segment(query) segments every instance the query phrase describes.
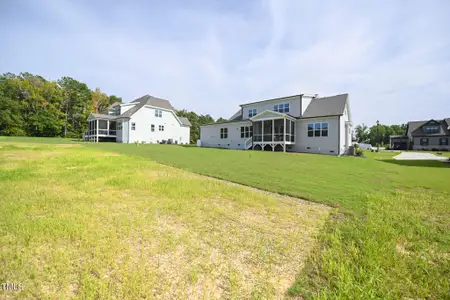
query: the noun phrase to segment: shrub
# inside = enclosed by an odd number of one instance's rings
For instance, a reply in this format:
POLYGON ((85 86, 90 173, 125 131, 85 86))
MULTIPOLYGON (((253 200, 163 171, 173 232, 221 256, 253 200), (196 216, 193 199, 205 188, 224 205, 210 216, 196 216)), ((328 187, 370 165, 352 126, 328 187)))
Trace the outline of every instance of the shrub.
POLYGON ((355 155, 360 157, 364 156, 364 151, 362 149, 358 148, 356 148, 355 151, 355 155))

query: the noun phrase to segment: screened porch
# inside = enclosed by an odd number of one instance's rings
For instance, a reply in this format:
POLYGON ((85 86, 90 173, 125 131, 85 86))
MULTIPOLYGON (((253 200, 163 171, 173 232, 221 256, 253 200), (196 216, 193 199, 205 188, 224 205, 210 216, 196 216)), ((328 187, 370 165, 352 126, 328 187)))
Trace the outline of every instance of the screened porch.
POLYGON ((285 118, 279 119, 273 119, 269 120, 253 121, 253 142, 272 142, 270 143, 282 142, 287 144, 291 144, 295 143, 295 121, 285 118))
POLYGON ((96 118, 98 119, 92 119, 88 120, 88 129, 84 135, 84 139, 88 141, 93 141, 98 142, 100 138, 109 139, 115 139, 116 135, 116 121, 105 119, 96 118))

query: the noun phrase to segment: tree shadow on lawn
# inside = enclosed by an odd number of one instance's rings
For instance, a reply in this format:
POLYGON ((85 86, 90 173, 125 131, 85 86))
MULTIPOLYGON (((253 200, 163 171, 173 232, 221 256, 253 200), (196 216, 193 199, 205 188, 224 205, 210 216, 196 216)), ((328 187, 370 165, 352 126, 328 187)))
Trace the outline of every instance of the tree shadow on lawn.
POLYGON ((386 159, 384 160, 379 160, 379 161, 387 163, 399 165, 404 166, 424 167, 443 168, 450 168, 450 161, 425 160, 400 160, 390 159, 386 159))

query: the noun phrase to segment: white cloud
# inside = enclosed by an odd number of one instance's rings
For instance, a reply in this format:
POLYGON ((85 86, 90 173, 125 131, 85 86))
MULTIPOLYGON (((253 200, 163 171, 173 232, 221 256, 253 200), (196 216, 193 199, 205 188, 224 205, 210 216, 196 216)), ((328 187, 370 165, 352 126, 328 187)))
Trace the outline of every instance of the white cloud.
POLYGON ((377 119, 390 123, 400 123, 409 119, 436 118, 450 115, 449 87, 449 25, 445 18, 446 2, 438 3, 410 2, 407 7, 400 2, 370 4, 357 2, 278 1, 246 2, 246 6, 226 2, 229 7, 162 6, 159 2, 140 6, 122 3, 116 6, 93 7, 77 2, 48 0, 30 8, 31 19, 21 16, 24 25, 7 24, 11 42, 3 50, 7 56, 16 55, 14 60, 0 58, 0 72, 30 71, 55 79, 61 76, 71 76, 87 83, 92 88, 98 87, 129 100, 147 93, 167 98, 177 107, 223 117, 230 117, 242 103, 304 92, 325 95, 350 92, 354 121, 372 123, 377 119), (419 110, 413 108, 426 106, 419 110))

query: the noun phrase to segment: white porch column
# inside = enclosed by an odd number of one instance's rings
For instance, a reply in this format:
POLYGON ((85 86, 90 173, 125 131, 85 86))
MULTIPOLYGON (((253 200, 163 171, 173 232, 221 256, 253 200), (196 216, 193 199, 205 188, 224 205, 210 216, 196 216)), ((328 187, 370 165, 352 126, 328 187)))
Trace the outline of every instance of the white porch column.
POLYGON ((286 152, 286 118, 282 119, 284 120, 283 137, 284 142, 283 151, 286 152))
POLYGON ((107 120, 107 135, 109 135, 110 122, 111 121, 107 120))
POLYGON ((261 142, 264 142, 264 121, 261 121, 262 128, 261 135, 262 133, 262 138, 261 142))
POLYGON ((96 123, 96 137, 95 141, 98 142, 98 137, 99 125, 99 121, 97 118, 96 123))

